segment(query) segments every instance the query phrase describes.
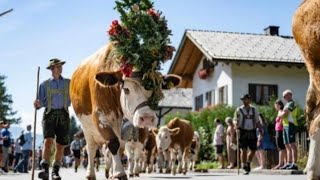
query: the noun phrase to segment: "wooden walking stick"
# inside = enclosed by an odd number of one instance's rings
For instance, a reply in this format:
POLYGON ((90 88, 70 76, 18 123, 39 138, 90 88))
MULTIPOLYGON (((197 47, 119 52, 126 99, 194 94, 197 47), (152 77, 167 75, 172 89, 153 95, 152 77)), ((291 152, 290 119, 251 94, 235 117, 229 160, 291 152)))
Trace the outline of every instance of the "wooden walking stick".
POLYGON ((239 143, 239 131, 237 128, 236 132, 237 144, 237 170, 238 176, 240 174, 239 169, 240 171, 240 162, 239 153, 240 155, 239 150, 240 152, 239 143))
MULTIPOLYGON (((34 127, 33 140, 32 157, 32 173, 31 180, 34 180, 34 174, 36 163, 35 164, 36 160, 35 156, 36 152, 35 150, 36 140, 36 130, 37 114, 37 110, 35 107, 34 118, 34 127)), ((36 99, 38 99, 39 83, 39 78, 40 68, 38 65, 37 76, 37 82, 36 95, 36 99)))

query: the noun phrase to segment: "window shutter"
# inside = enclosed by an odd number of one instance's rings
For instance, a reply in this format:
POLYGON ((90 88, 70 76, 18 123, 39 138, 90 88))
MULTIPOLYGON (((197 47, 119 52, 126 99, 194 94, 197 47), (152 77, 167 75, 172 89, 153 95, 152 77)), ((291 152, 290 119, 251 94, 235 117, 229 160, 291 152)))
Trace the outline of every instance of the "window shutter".
POLYGON ((254 84, 249 84, 249 94, 251 95, 252 99, 252 101, 256 103, 256 85, 254 84))

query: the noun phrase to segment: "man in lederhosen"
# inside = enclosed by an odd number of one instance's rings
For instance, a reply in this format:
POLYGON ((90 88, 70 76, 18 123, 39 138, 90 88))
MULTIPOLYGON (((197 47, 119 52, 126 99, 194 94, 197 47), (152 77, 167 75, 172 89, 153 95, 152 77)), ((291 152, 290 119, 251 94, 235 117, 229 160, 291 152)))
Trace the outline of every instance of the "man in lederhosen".
POLYGON ((248 93, 239 98, 243 101, 243 105, 237 108, 234 114, 234 123, 236 127, 239 132, 239 146, 241 154, 240 156, 241 160, 241 164, 243 169, 243 174, 249 174, 251 170, 250 164, 254 156, 257 149, 257 143, 261 142, 262 138, 261 134, 262 134, 259 124, 259 113, 257 109, 250 104, 251 102, 251 97, 248 93), (256 129, 259 128, 259 136, 257 137, 256 129), (249 153, 246 152, 249 147, 249 153))
POLYGON ((51 149, 54 139, 56 143, 55 152, 55 156, 53 164, 52 177, 53 180, 60 180, 59 171, 64 153, 64 146, 69 143, 69 138, 68 136, 70 124, 70 120, 68 110, 70 104, 69 87, 70 79, 63 78, 61 75, 62 71, 62 66, 65 62, 58 59, 51 59, 47 68, 52 71, 52 78, 49 79, 40 84, 38 98, 34 103, 35 109, 40 109, 41 107, 45 107, 42 123, 43 132, 44 140, 44 145, 41 164, 42 168, 38 175, 40 179, 47 180, 49 179, 49 162, 51 153, 51 149))

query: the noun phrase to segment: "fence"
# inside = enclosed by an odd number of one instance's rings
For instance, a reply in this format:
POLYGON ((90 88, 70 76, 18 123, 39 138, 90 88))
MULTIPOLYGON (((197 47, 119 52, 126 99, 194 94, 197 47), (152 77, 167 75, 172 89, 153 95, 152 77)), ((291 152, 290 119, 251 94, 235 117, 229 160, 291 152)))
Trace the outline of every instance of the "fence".
POLYGON ((308 133, 307 131, 304 131, 296 133, 296 140, 298 147, 298 151, 301 151, 298 153, 302 156, 304 156, 308 154, 309 144, 309 140, 308 133))

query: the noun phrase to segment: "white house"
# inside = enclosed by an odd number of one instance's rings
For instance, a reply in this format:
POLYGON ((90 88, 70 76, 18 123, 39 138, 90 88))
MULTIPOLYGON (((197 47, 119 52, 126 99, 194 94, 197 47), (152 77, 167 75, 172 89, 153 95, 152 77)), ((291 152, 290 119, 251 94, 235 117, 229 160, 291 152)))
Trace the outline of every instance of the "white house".
POLYGON ((158 126, 160 125, 161 127, 165 123, 163 119, 166 115, 170 113, 173 114, 185 114, 191 111, 192 109, 192 89, 178 88, 172 88, 174 89, 167 90, 163 90, 164 97, 159 103, 157 113, 156 113, 159 119, 158 126))
POLYGON ((299 105, 304 106, 306 93, 309 83, 309 76, 297 45, 292 37, 278 35, 278 26, 270 26, 265 29, 266 34, 258 34, 193 30, 186 30, 174 60, 168 72, 182 76, 181 88, 192 88, 193 92, 193 110, 198 110, 205 107, 221 103, 237 106, 241 104, 240 98, 243 94, 248 93, 253 97, 253 101, 258 104, 266 104, 271 97, 282 98, 282 92, 286 89, 290 89, 295 93, 293 97, 299 105))

